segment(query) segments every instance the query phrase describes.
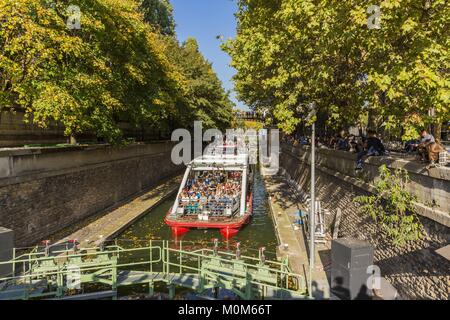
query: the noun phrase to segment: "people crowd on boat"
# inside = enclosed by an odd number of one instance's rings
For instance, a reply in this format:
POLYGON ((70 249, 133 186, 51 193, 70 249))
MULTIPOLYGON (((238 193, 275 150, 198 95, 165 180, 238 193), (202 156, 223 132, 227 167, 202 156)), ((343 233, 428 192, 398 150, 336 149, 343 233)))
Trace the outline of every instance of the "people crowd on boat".
POLYGON ((214 214, 221 214, 226 209, 232 209, 233 207, 239 199, 241 192, 241 172, 236 172, 205 171, 200 173, 198 176, 189 178, 186 183, 186 186, 183 190, 180 196, 180 206, 187 210, 188 212, 195 213, 204 209, 213 213, 214 214))

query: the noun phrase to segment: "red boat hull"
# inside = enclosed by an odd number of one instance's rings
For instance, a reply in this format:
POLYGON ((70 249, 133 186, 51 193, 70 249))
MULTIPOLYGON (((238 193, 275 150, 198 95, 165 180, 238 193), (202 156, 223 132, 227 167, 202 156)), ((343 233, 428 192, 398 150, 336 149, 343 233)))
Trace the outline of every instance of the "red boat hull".
POLYGON ((175 220, 170 217, 171 209, 169 211, 166 216, 164 220, 167 225, 171 227, 174 236, 178 237, 187 233, 191 229, 220 229, 220 233, 225 239, 229 239, 236 235, 242 227, 249 222, 252 214, 252 195, 250 195, 247 208, 247 212, 242 218, 231 221, 226 221, 222 222, 216 221, 189 221, 175 220))
POLYGON ((185 234, 190 230, 189 228, 173 226, 171 229, 172 229, 172 232, 175 237, 179 237, 185 234))
POLYGON ((236 235, 239 231, 239 229, 224 228, 219 230, 223 238, 224 237, 225 239, 229 239, 236 235))

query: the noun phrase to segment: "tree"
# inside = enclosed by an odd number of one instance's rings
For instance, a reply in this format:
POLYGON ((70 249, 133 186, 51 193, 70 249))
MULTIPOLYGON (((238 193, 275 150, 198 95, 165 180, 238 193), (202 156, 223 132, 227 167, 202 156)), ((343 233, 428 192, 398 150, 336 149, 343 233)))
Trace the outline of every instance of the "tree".
POLYGON ((166 35, 175 36, 175 23, 173 15, 173 8, 168 0, 141 0, 140 8, 144 15, 144 20, 148 23, 157 27, 161 34, 166 35))
MULTIPOLYGON (((174 128, 192 126, 194 120, 203 120, 206 127, 228 127, 232 119, 232 105, 211 65, 200 53, 197 42, 191 39, 181 46, 169 32, 159 29, 144 19, 141 5, 151 5, 151 1, 143 3, 136 0, 87 0, 79 1, 59 0, 1 0, 0 8, 0 107, 23 108, 29 120, 44 128, 54 121, 64 125, 66 135, 73 138, 82 133, 89 132, 110 142, 120 141, 123 133, 119 125, 123 121, 142 132, 148 127, 171 132, 174 128), (79 10, 82 16, 73 15, 79 10)), ((173 21, 169 2, 160 0, 167 10, 158 9, 158 22, 173 21), (166 14, 171 18, 164 18, 166 14)), ((159 26, 169 28, 170 23, 159 26)))
POLYGON ((117 123, 125 121, 136 127, 149 126, 167 127, 172 119, 184 112, 192 112, 184 102, 186 98, 183 73, 168 60, 165 40, 145 22, 138 10, 138 3, 133 0, 114 1, 110 0, 60 1, 30 0, 19 1, 5 0, 0 3, 0 106, 25 108, 27 116, 43 128, 53 120, 65 125, 67 137, 88 131, 113 143, 123 135, 117 123), (71 14, 67 9, 70 5, 79 5, 81 13, 81 29, 71 29, 66 26, 71 14))
POLYGON ((405 127, 403 131, 409 134, 418 134, 414 129, 421 123, 441 122, 449 118, 450 90, 449 72, 450 68, 449 39, 446 33, 450 26, 450 7, 445 0, 428 1, 416 0, 381 0, 381 29, 368 28, 368 2, 361 0, 330 1, 326 0, 240 0, 237 16, 238 22, 238 33, 236 38, 224 44, 224 49, 232 56, 232 66, 238 70, 235 81, 239 97, 254 109, 269 108, 281 127, 288 133, 294 130, 306 113, 305 106, 310 102, 315 101, 321 115, 328 119, 327 124, 337 128, 358 122, 362 114, 370 114, 369 118, 383 127, 388 129, 405 127), (428 117, 429 107, 435 107, 435 117, 428 117))
POLYGON ((198 120, 202 121, 205 128, 214 128, 225 129, 230 128, 233 117, 233 105, 228 95, 223 88, 221 82, 212 68, 212 64, 205 59, 201 53, 197 42, 194 38, 190 38, 180 45, 175 38, 170 37, 165 39, 167 42, 167 55, 173 64, 177 66, 184 78, 184 83, 186 94, 184 102, 187 106, 187 110, 192 110, 192 114, 184 116, 185 126, 189 120, 192 125, 194 120, 198 120))

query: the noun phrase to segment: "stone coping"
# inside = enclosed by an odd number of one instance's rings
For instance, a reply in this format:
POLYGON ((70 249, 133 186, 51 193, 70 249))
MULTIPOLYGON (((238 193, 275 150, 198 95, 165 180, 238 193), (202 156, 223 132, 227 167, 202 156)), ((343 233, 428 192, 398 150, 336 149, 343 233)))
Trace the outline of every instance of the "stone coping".
POLYGON ((92 144, 68 145, 57 147, 59 146, 39 147, 12 147, 0 148, 0 157, 21 156, 34 155, 54 153, 59 153, 75 151, 86 150, 111 149, 109 148, 129 148, 145 146, 165 143, 169 144, 173 142, 166 140, 162 140, 160 141, 154 141, 142 143, 136 143, 125 145, 98 144, 92 144))
MULTIPOLYGON (((404 169, 410 172, 427 176, 438 179, 446 180, 450 181, 450 168, 448 165, 445 167, 436 167, 428 169, 427 166, 418 162, 393 156, 381 156, 377 157, 372 157, 366 158, 365 163, 380 166, 384 164, 393 169, 404 169)), ((323 147, 316 148, 318 156, 323 155, 342 158, 356 162, 357 154, 345 151, 328 149, 323 147)), ((284 143, 283 142, 282 148, 290 149, 292 153, 303 153, 305 156, 310 150, 310 146, 294 146, 284 143)))
POLYGON ((61 148, 49 148, 22 150, 17 150, 15 154, 10 153, 6 156, 0 155, 0 185, 4 184, 8 180, 12 181, 21 178, 44 174, 58 175, 61 172, 73 169, 77 169, 94 165, 104 164, 113 161, 119 161, 133 158, 150 157, 170 152, 173 146, 172 142, 165 141, 160 143, 148 144, 138 144, 123 146, 99 145, 94 146, 61 148))

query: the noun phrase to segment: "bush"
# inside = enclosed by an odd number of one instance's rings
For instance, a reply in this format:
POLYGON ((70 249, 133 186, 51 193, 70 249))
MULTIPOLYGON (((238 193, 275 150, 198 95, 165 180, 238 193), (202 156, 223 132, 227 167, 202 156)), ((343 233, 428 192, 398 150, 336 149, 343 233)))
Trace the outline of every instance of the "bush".
POLYGON ((364 213, 369 214, 371 218, 385 230, 394 245, 402 246, 409 241, 414 241, 422 238, 423 234, 423 227, 418 218, 415 212, 414 202, 417 198, 405 189, 409 179, 406 170, 398 169, 392 173, 385 164, 379 168, 380 178, 375 184, 376 194, 368 196, 360 196, 355 198, 354 201, 361 205, 361 209, 364 213))

